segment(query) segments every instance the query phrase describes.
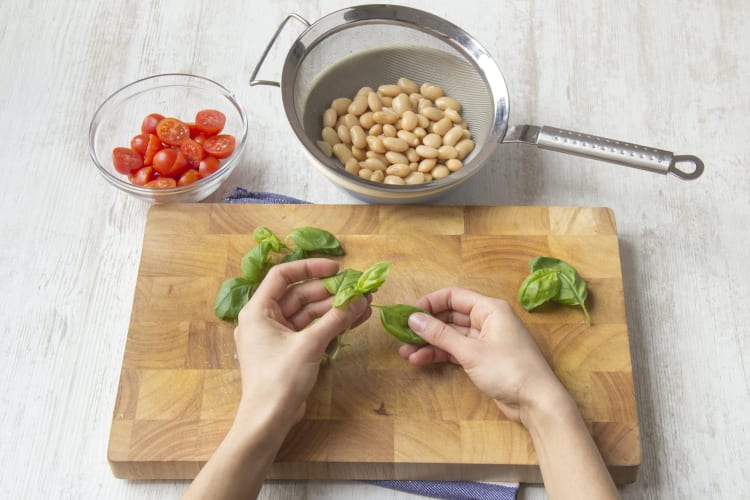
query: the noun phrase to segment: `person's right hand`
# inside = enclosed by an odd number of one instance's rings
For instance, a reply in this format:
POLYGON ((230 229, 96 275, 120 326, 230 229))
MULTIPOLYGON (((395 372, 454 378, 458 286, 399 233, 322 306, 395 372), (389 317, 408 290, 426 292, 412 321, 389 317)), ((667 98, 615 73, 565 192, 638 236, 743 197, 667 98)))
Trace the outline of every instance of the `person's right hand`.
POLYGON ((421 313, 411 314, 408 325, 429 344, 421 346, 406 344, 399 349, 400 355, 414 365, 423 365, 448 361, 460 364, 477 387, 483 392, 493 398, 508 419, 523 423, 526 412, 534 407, 536 403, 559 397, 568 398, 567 392, 552 371, 534 340, 508 303, 502 300, 487 297, 478 293, 457 287, 450 287, 428 294, 417 301, 416 306, 429 311, 433 316, 421 313))

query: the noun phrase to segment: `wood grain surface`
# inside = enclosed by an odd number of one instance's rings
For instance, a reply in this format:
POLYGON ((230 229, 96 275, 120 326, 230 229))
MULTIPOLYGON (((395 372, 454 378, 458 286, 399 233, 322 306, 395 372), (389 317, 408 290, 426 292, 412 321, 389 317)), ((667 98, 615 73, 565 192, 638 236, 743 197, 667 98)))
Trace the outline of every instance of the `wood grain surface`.
MULTIPOLYGON (((234 355, 233 323, 216 319, 211 308, 222 280, 240 274, 240 259, 253 246, 252 229, 265 225, 282 238, 294 228, 313 225, 327 229, 339 238, 347 254, 340 258, 342 268, 362 269, 385 259, 393 264, 387 283, 374 295, 375 304, 412 303, 417 297, 444 286, 457 285, 509 301, 521 315, 556 373, 574 396, 613 476, 620 482, 635 481, 640 463, 640 445, 615 217, 607 208, 313 205, 198 205, 156 206, 149 211, 109 446, 109 459, 116 476, 139 479, 192 478, 226 434, 235 412, 240 392, 238 365, 234 355), (528 261, 538 255, 552 255, 570 262, 588 283, 592 326, 586 325, 581 309, 549 304, 532 313, 523 312, 514 298, 519 285, 529 272, 528 261)), ((308 401, 306 416, 287 437, 269 477, 277 479, 466 479, 537 482, 541 480, 531 439, 523 427, 504 418, 491 399, 481 394, 457 365, 414 368, 397 355, 398 342, 386 333, 376 316, 346 336, 347 346, 335 361, 326 363, 308 401)))
MULTIPOLYGON (((750 11, 745 0, 708 2, 669 0, 651 2, 472 0, 400 0, 400 4, 429 10, 466 30, 485 46, 501 69, 509 89, 511 124, 551 125, 699 156, 707 163, 704 176, 691 183, 514 144, 501 144, 477 175, 436 205, 608 206, 616 213, 642 453, 639 480, 619 488, 624 500, 750 499, 750 483, 742 463, 750 446, 750 299, 748 228, 750 224, 750 178, 748 174, 750 115, 750 11)), ((107 449, 149 207, 101 180, 87 153, 86 135, 94 111, 111 92, 137 79, 158 73, 185 72, 213 78, 234 92, 249 114, 249 146, 239 166, 208 202, 219 202, 236 187, 280 193, 320 204, 358 203, 314 171, 284 117, 278 88, 248 88, 247 81, 275 29, 288 13, 295 11, 311 21, 356 2, 348 0, 275 1, 229 0, 183 2, 178 0, 94 1, 0 0, 0 163, 3 167, 0 185, 0 437, 0 483, 5 497, 39 499, 115 498, 128 500, 178 498, 189 481, 124 481, 112 477, 107 449)), ((259 498, 414 500, 415 496, 354 481, 278 481, 267 481, 259 498)), ((290 23, 258 76, 278 79, 285 54, 302 26, 290 23)), ((523 485, 518 500, 542 500, 547 497, 542 485, 523 485)))

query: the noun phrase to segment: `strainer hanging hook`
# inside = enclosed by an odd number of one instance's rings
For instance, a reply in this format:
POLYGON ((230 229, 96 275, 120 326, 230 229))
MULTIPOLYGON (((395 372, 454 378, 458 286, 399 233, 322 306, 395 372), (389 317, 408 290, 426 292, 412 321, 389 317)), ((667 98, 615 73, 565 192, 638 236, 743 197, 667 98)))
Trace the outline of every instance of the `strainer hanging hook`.
POLYGON ((304 24, 307 29, 312 24, 303 17, 295 13, 289 13, 279 26, 262 54, 259 61, 251 75, 249 83, 249 86, 264 85, 280 87, 280 82, 271 80, 266 80, 256 79, 257 75, 267 56, 285 26, 290 20, 294 19, 304 24))

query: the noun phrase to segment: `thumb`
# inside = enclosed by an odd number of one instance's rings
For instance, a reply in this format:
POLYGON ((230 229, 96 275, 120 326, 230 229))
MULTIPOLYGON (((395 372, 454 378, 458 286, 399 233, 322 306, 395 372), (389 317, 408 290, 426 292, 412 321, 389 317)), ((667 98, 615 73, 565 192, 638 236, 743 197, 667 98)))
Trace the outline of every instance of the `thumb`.
POLYGON ((444 322, 430 315, 422 313, 414 313, 410 315, 408 322, 410 328, 421 337, 430 344, 445 351, 461 363, 463 353, 467 347, 467 340, 465 336, 444 322))
POLYGON ((307 327, 307 335, 312 337, 325 349, 329 342, 349 328, 365 311, 368 306, 368 300, 364 297, 360 297, 350 302, 345 308, 338 308, 334 307, 327 311, 324 315, 307 327))

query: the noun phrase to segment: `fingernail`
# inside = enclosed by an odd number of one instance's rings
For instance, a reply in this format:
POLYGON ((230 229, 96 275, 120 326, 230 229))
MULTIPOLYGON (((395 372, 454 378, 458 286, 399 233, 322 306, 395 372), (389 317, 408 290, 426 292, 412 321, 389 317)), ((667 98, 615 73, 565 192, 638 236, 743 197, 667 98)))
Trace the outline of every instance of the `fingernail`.
POLYGON ((424 330, 427 322, 427 315, 423 313, 414 313, 409 316, 408 323, 410 327, 413 330, 418 333, 424 330))

